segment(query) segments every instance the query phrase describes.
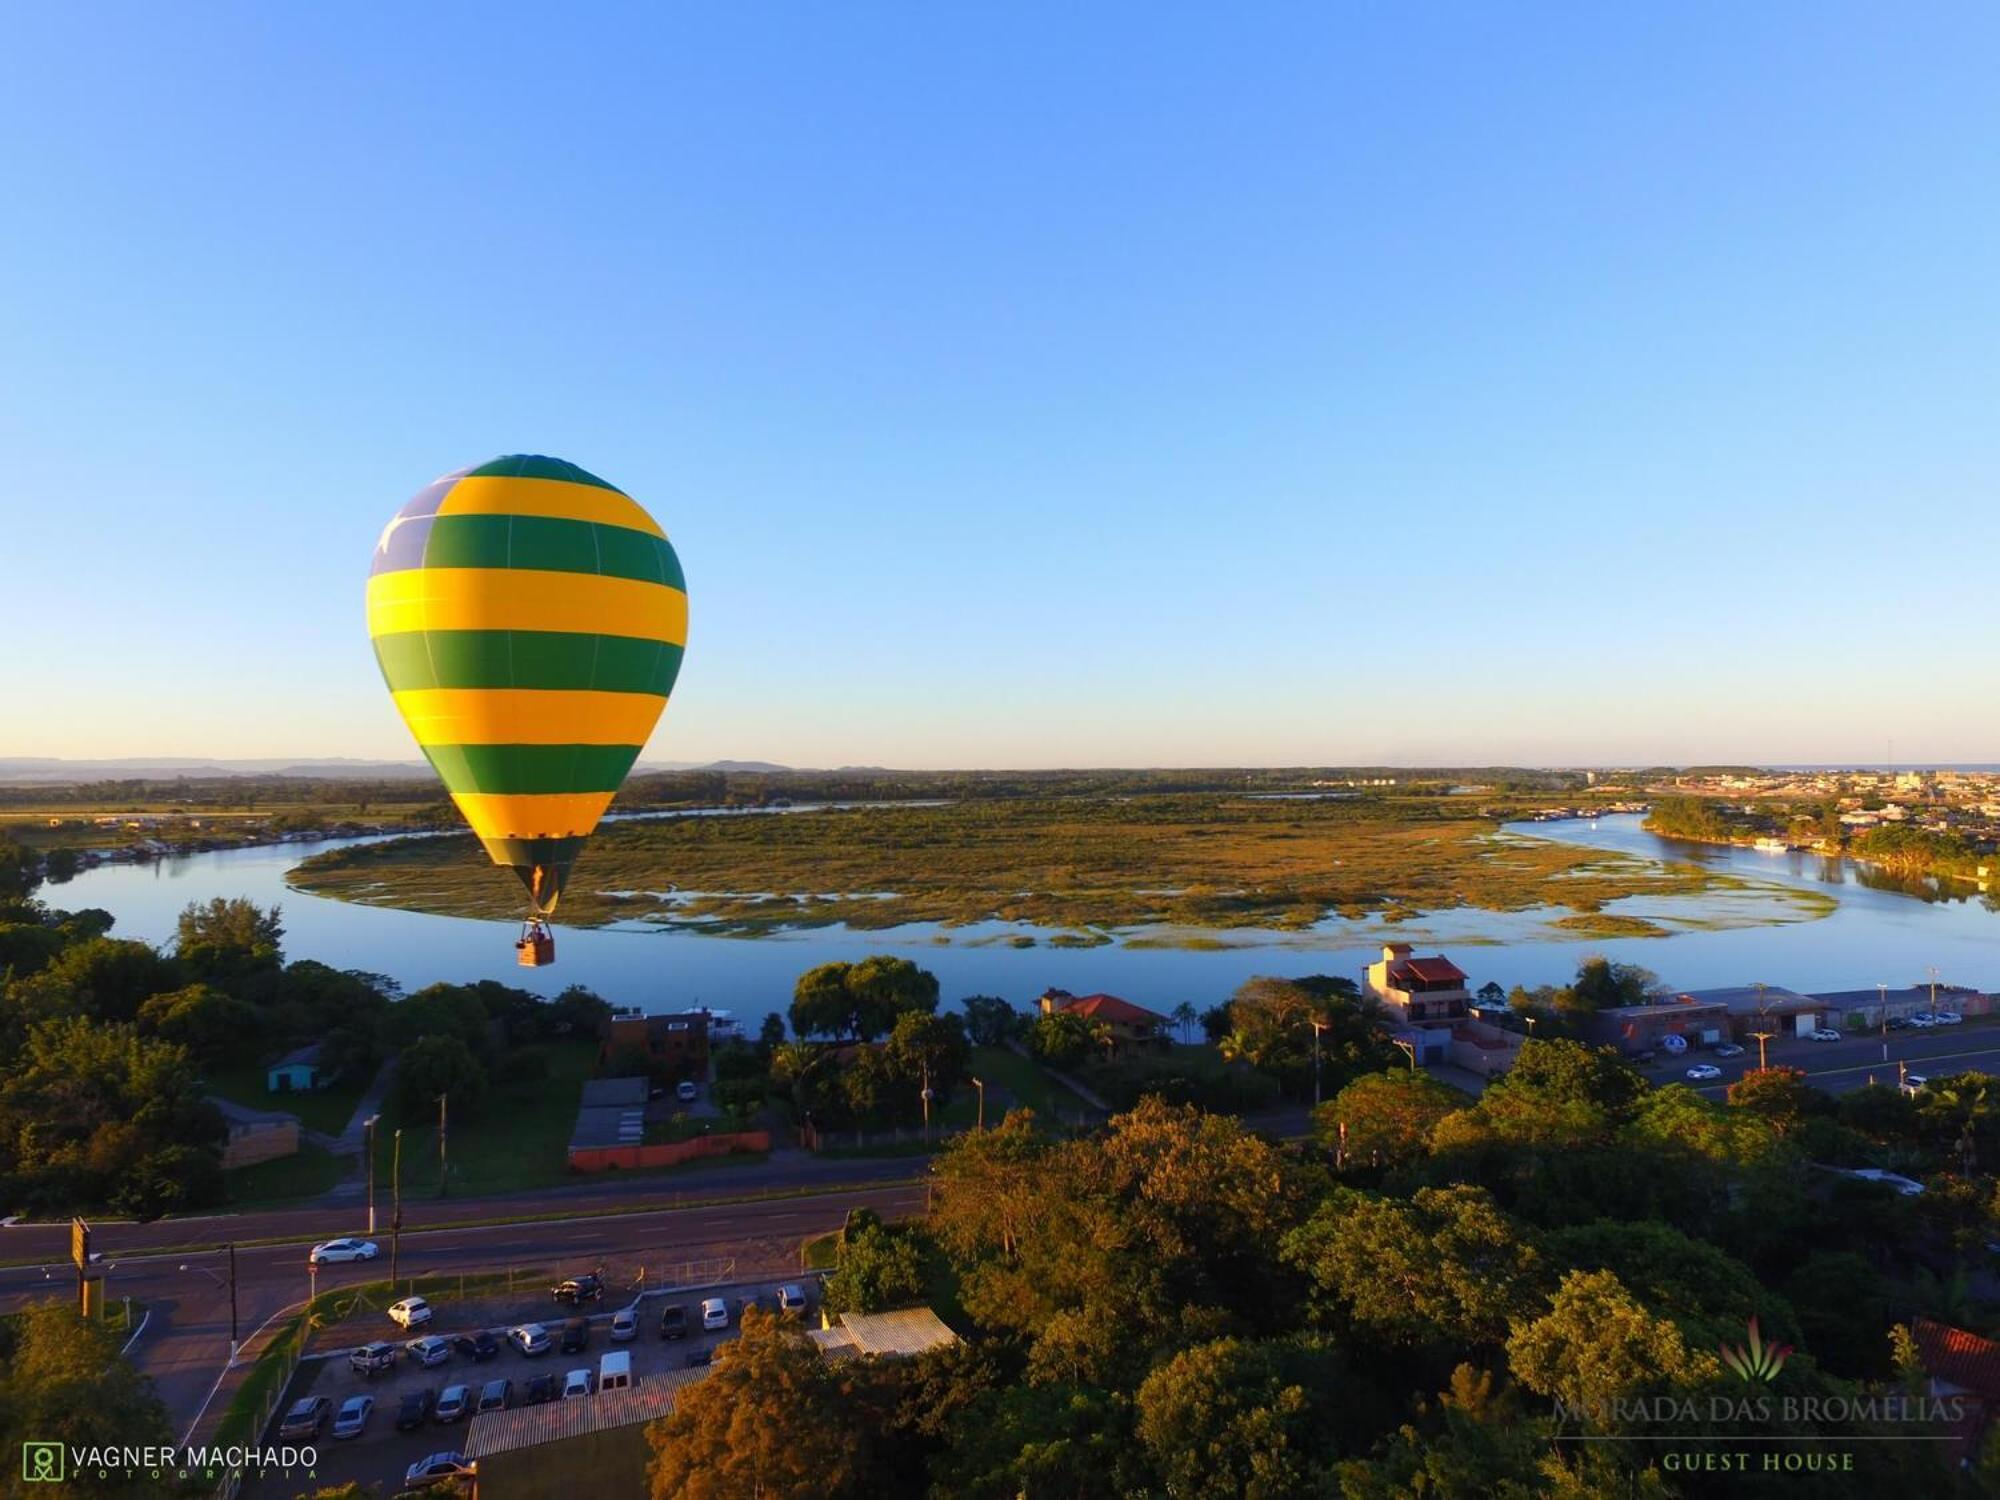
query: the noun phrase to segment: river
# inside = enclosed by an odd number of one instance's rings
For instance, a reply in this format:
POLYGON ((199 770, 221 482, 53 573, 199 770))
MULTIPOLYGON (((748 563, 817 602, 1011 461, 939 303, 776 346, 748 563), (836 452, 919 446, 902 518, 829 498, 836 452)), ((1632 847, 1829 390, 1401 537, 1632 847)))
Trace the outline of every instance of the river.
POLYGON ((1675 929, 1668 937, 1588 941, 1550 929, 1548 912, 1445 911, 1400 924, 1332 919, 1307 932, 1234 931, 1199 935, 1225 944, 1217 949, 1177 946, 1191 934, 1139 933, 1160 946, 1050 949, 1036 929, 998 922, 948 929, 926 924, 873 932, 834 927, 743 939, 669 930, 558 929, 558 963, 537 971, 513 964, 514 925, 351 904, 290 890, 283 877, 301 859, 349 840, 216 851, 144 864, 105 864, 42 892, 53 906, 105 908, 116 917, 115 935, 165 942, 185 904, 221 896, 283 906, 286 956, 386 974, 410 990, 438 980, 494 979, 546 994, 581 983, 615 1002, 657 1011, 702 1004, 733 1010, 752 1027, 765 1011, 786 1009, 797 974, 818 963, 885 952, 910 957, 938 975, 947 1004, 970 994, 997 994, 1023 1007, 1049 985, 1084 993, 1103 989, 1165 1011, 1184 1000, 1206 1009, 1251 975, 1358 974, 1388 937, 1447 950, 1477 984, 1558 983, 1592 952, 1647 966, 1676 989, 1763 982, 1809 991, 1918 983, 1935 964, 1946 981, 2000 988, 2000 917, 1977 898, 1930 902, 1868 885, 1847 861, 1683 844, 1645 834, 1636 815, 1508 826, 1505 836, 1545 838, 1643 858, 1695 861, 1754 884, 1698 897, 1632 899, 1607 904, 1607 913, 1644 917, 1675 929), (1798 902, 1806 891, 1833 900, 1831 914, 1806 920, 1798 902))

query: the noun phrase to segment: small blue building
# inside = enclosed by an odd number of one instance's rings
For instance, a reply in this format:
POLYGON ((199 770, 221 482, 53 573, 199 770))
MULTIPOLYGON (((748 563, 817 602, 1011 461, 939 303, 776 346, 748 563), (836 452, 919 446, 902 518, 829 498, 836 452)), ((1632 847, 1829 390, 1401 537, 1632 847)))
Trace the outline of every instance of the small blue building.
POLYGON ((319 1067, 320 1045, 315 1043, 297 1049, 283 1056, 270 1066, 267 1073, 267 1090, 273 1093, 314 1091, 323 1083, 319 1067))

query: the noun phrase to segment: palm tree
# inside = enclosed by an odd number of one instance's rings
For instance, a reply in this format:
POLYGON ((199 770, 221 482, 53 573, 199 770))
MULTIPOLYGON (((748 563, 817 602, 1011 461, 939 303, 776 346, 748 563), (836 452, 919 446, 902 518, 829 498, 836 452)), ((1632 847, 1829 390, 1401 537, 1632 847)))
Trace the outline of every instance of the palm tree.
POLYGON ((1193 1027, 1198 1021, 1200 1015, 1191 1002, 1184 1000, 1175 1006, 1170 1015, 1181 1041, 1187 1043, 1193 1027))

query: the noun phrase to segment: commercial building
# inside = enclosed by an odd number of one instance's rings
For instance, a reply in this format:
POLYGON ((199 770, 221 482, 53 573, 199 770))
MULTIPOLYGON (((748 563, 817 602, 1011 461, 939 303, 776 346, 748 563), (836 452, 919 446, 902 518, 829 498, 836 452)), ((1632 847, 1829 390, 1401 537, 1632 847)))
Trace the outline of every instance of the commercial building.
POLYGON ((1681 995, 1657 1002, 1601 1010, 1590 1020, 1590 1039, 1598 1044, 1613 1046, 1630 1053, 1668 1048, 1711 1046, 1731 1038, 1732 1020, 1728 1004, 1716 999, 1703 1000, 1691 995, 1681 995), (1678 1038, 1678 1044, 1665 1039, 1678 1038))
POLYGON ((698 1009, 674 1013, 648 1014, 635 1007, 617 1007, 600 1027, 599 1066, 616 1056, 633 1053, 645 1055, 655 1075, 666 1078, 706 1079, 711 1041, 711 1012, 698 1009))
POLYGON ((1991 996, 1967 986, 1941 983, 1935 986, 1935 1006, 1933 1002, 1933 987, 1927 984, 1901 987, 1878 986, 1874 988, 1818 993, 1811 997, 1821 1004, 1833 1025, 1864 1029, 1881 1026, 1886 1018, 1905 1021, 1912 1015, 1940 1010, 1966 1015, 1988 1014, 1992 1008, 1991 996))

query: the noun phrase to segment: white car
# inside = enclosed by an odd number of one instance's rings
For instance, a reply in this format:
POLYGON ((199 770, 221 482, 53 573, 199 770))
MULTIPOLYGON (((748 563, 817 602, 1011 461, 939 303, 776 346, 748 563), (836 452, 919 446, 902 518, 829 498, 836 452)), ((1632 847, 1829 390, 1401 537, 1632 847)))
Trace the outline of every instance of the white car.
POLYGON ((1837 1029, 1825 1027, 1814 1029, 1809 1035, 1810 1039, 1817 1042, 1837 1042, 1843 1040, 1843 1034, 1837 1029))
POLYGON ((451 1354, 451 1346, 448 1340, 439 1336, 424 1336, 407 1342, 405 1347, 413 1363, 424 1368, 434 1367, 445 1362, 451 1354))
POLYGON ((539 1323, 529 1323, 507 1329, 506 1337, 522 1355, 531 1356, 545 1353, 551 1348, 551 1337, 545 1326, 539 1323))
POLYGON ((697 1102, 699 1094, 698 1086, 693 1081, 682 1081, 677 1087, 676 1094, 679 1101, 685 1103, 697 1102))
POLYGON ((1688 1067, 1685 1072, 1686 1079, 1698 1081, 1710 1081, 1722 1078, 1722 1069, 1712 1064, 1703 1063, 1688 1067))
POLYGON ((356 1238, 339 1238, 317 1244, 309 1251, 309 1264, 318 1265, 373 1260, 380 1254, 379 1248, 374 1242, 356 1238))
POLYGON ((703 1300, 701 1306, 702 1326, 705 1331, 713 1331, 726 1330, 730 1325, 730 1317, 726 1301, 718 1296, 703 1300))
POLYGON ((475 1474, 476 1466, 457 1452, 443 1452, 427 1456, 410 1465, 406 1470, 405 1487, 411 1489, 428 1488, 446 1481, 475 1474))
POLYGON ((1907 1019, 1910 1026, 1920 1029, 1929 1029, 1938 1024, 1937 1017, 1928 1012, 1911 1014, 1907 1019))
POLYGON ((1949 1011, 1935 1012, 1933 1017, 1935 1024, 1946 1026, 1961 1024, 1963 1018, 1961 1014, 1949 1011))
POLYGON ((566 1373, 560 1398, 565 1399, 590 1396, 593 1392, 594 1386, 593 1372, 587 1368, 577 1368, 566 1373))
POLYGON ((638 1315, 636 1307, 626 1307, 616 1311, 612 1318, 609 1334, 612 1341, 617 1342, 629 1341, 636 1338, 638 1330, 638 1315))
POLYGON ((1715 1056, 1723 1058, 1733 1058, 1743 1055, 1746 1049, 1742 1045, 1731 1043, 1724 1043, 1716 1046, 1713 1050, 1715 1056))
POLYGON ((1904 1090, 1909 1093, 1914 1093, 1924 1089, 1929 1085, 1927 1076, 1919 1074, 1906 1074, 1903 1080, 1904 1090))
POLYGON ((418 1296, 411 1296, 391 1304, 386 1310, 391 1320, 407 1330, 431 1323, 434 1315, 433 1310, 425 1298, 418 1296))
POLYGON ((365 1394, 351 1397, 341 1406, 332 1427, 332 1436, 337 1439, 359 1438, 365 1430, 375 1403, 374 1396, 365 1394))
POLYGON ((807 1299, 803 1288, 797 1284, 782 1284, 777 1290, 780 1316, 801 1316, 807 1311, 807 1299))
POLYGON ((1922 1183, 1901 1174, 1874 1168, 1852 1170, 1848 1175, 1858 1179, 1882 1184, 1891 1187, 1901 1196, 1919 1196, 1926 1190, 1922 1183))

